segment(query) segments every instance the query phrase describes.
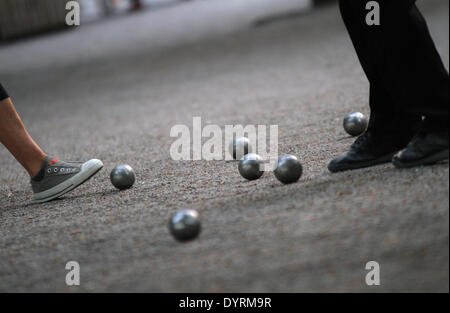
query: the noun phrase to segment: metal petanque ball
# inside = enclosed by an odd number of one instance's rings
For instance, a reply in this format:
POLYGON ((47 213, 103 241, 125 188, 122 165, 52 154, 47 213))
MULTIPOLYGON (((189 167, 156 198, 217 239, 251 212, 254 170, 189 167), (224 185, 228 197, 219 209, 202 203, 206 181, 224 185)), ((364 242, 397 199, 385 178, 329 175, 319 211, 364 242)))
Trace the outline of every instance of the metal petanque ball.
POLYGON ((239 162, 238 168, 239 172, 245 179, 250 180, 254 180, 258 179, 262 176, 264 172, 260 170, 260 164, 262 163, 261 158, 261 157, 255 154, 250 153, 250 154, 245 155, 239 162))
POLYGON ((303 172, 303 168, 301 164, 295 156, 291 155, 284 155, 283 157, 279 158, 278 162, 277 167, 274 172, 277 179, 284 184, 288 184, 297 182, 301 177, 303 172))
POLYGON ((128 165, 119 165, 114 168, 111 172, 110 177, 111 182, 117 189, 121 190, 128 189, 132 187, 135 181, 135 174, 133 169, 128 165))
POLYGON ((251 146, 247 137, 239 137, 238 138, 234 138, 229 147, 230 154, 232 155, 234 160, 239 160, 244 156, 250 152, 251 152, 251 146))
POLYGON ((183 210, 174 214, 171 218, 168 226, 170 232, 176 240, 183 242, 191 240, 196 238, 200 234, 201 230, 201 225, 198 212, 194 210, 183 210))
POLYGON ((349 135, 354 136, 358 136, 364 133, 368 126, 368 122, 366 118, 363 114, 359 112, 355 112, 348 115, 344 118, 343 125, 345 130, 349 135))

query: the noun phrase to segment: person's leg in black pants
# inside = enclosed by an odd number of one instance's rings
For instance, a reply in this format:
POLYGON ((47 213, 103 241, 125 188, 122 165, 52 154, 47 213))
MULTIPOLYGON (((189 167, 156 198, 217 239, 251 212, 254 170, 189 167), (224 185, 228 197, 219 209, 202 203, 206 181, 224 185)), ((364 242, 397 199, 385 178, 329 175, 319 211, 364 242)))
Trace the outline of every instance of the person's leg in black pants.
POLYGON ((399 0, 395 1, 383 0, 381 4, 381 13, 383 17, 381 27, 382 39, 379 43, 381 51, 379 71, 384 80, 387 87, 394 96, 404 112, 422 115, 429 119, 441 122, 436 126, 448 128, 449 106, 449 75, 444 65, 432 39, 425 20, 415 4, 415 0, 399 0))
POLYGON ((370 12, 365 8, 368 1, 340 0, 340 7, 343 18, 361 63, 370 83, 370 100, 371 116, 367 132, 357 140, 350 150, 330 163, 329 168, 332 172, 365 167, 391 161, 394 154, 403 149, 418 131, 423 115, 428 119, 427 125, 434 125, 434 130, 428 130, 429 134, 447 130, 447 144, 441 140, 436 144, 425 143, 430 149, 421 156, 416 156, 415 163, 423 164, 429 156, 439 154, 438 159, 445 157, 445 149, 448 157, 448 74, 434 45, 425 22, 415 5, 415 0, 380 0, 381 26, 369 26, 366 22, 366 15, 370 12))
POLYGON ((0 82, 0 101, 1 101, 5 99, 9 98, 9 96, 5 89, 4 88, 0 82))

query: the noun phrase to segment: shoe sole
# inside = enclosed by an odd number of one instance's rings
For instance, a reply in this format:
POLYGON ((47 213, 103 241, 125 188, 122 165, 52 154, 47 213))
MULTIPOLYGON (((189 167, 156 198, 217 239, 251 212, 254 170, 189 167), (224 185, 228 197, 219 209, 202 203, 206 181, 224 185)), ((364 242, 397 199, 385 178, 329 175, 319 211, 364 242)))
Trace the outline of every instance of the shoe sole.
POLYGON ((100 171, 104 167, 103 163, 99 160, 90 160, 82 165, 82 171, 73 177, 50 189, 40 193, 35 194, 34 197, 33 204, 37 204, 51 201, 62 196, 67 193, 73 190, 81 185, 86 182, 100 171))
POLYGON ((449 149, 448 149, 438 153, 422 159, 412 162, 405 163, 395 158, 393 158, 392 162, 396 168, 398 168, 403 169, 416 167, 421 166, 432 165, 438 162, 448 160, 449 158, 449 149))
POLYGON ((383 156, 374 160, 363 162, 343 165, 336 169, 331 170, 329 167, 330 172, 335 173, 342 172, 350 170, 354 170, 372 167, 375 166, 391 162, 393 157, 396 153, 391 153, 391 154, 383 156))

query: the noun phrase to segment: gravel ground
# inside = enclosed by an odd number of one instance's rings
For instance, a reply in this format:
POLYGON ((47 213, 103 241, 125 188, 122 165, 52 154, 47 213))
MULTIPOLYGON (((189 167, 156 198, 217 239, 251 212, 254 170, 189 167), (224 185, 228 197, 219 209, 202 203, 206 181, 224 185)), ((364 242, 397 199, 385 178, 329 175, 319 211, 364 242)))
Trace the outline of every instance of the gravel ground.
MULTIPOLYGON (((30 205, 31 193, 26 175, 4 148, 0 148, 0 291, 41 291, 260 292, 296 292, 449 291, 449 163, 409 170, 396 170, 390 165, 338 174, 327 173, 326 165, 332 157, 344 151, 353 141, 342 132, 341 119, 347 112, 358 111, 367 112, 368 86, 334 4, 285 20, 256 27, 247 27, 271 10, 257 16, 246 9, 236 19, 236 10, 208 6, 205 0, 156 11, 150 11, 87 25, 75 31, 0 46, 0 78, 13 95, 18 109, 33 136, 46 151, 63 159, 101 158, 107 167, 92 180, 60 200, 41 205, 30 205), (283 187, 269 172, 256 182, 246 182, 238 175, 236 162, 217 161, 175 162, 169 156, 171 126, 178 124, 192 125, 192 116, 201 116, 205 124, 279 124, 279 152, 298 155, 306 171, 299 183, 283 187), (185 244, 176 243, 167 232, 168 217, 181 207, 200 210, 204 230, 198 240, 185 244), (110 183, 108 175, 113 166, 126 162, 136 169, 137 181, 132 190, 117 192, 110 183), (72 259, 81 264, 81 287, 65 286, 65 264, 72 259), (365 286, 365 264, 373 259, 381 264, 381 287, 365 286), (194 10, 199 15, 185 14, 194 10)), ((449 3, 445 0, 420 2, 446 64, 449 58, 449 3)))

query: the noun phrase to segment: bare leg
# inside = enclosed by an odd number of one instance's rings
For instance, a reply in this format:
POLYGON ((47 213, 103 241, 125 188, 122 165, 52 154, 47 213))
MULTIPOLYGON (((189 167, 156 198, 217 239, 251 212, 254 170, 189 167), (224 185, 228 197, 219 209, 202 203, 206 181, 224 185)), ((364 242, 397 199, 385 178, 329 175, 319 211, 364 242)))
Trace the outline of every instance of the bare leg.
POLYGON ((24 125, 15 109, 10 97, 1 101, 0 102, 0 141, 11 153, 16 159, 26 170, 31 177, 35 177, 41 168, 44 160, 47 156, 33 140, 25 128, 24 125))

